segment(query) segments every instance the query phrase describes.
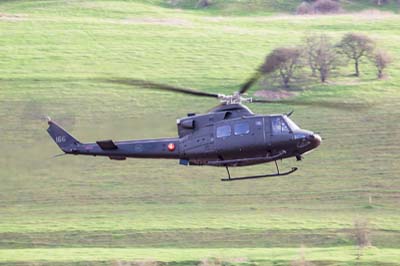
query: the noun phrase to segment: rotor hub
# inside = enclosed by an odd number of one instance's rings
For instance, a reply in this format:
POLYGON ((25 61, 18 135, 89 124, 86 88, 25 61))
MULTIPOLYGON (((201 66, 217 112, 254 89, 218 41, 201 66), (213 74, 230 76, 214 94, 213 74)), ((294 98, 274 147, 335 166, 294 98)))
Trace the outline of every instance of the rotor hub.
POLYGON ((233 104, 239 104, 243 103, 252 102, 252 98, 243 97, 239 92, 236 92, 230 95, 218 94, 218 99, 219 99, 221 103, 228 105, 233 104))

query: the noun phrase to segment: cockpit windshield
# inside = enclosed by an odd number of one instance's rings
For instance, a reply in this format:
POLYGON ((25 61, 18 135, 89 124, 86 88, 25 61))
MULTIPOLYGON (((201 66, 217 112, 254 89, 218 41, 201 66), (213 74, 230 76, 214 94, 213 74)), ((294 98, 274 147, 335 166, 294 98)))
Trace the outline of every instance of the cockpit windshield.
POLYGON ((289 133, 290 131, 286 123, 282 118, 281 116, 275 116, 277 117, 272 117, 271 121, 272 127, 272 133, 274 134, 289 133))
POLYGON ((300 129, 299 126, 296 125, 289 117, 285 116, 284 117, 284 118, 289 127, 292 131, 294 130, 298 130, 300 129))

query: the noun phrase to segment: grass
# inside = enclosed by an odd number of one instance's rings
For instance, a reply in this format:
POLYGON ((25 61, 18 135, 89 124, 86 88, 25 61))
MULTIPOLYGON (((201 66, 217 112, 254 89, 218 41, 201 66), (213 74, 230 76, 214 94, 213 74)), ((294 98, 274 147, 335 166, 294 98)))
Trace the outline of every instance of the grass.
MULTIPOLYGON (((299 252, 299 248, 274 248, 268 249, 262 248, 244 249, 232 249, 228 248, 222 249, 189 249, 174 249, 172 248, 158 249, 107 248, 75 249, 56 248, 58 249, 26 249, 0 250, 0 258, 11 254, 18 258, 16 261, 25 261, 30 259, 52 261, 89 261, 96 260, 103 261, 105 260, 110 261, 123 259, 126 260, 144 260, 150 258, 156 261, 170 262, 183 261, 198 261, 206 257, 214 258, 216 257, 222 260, 231 261, 238 257, 238 253, 246 254, 246 259, 256 261, 264 261, 266 257, 271 257, 275 261, 289 261, 298 257, 299 252)), ((334 256, 338 262, 354 261, 354 254, 358 251, 354 248, 346 247, 340 248, 314 248, 306 249, 308 259, 319 261, 329 261, 334 256)), ((378 258, 381 263, 397 263, 399 254, 398 250, 392 249, 383 249, 371 248, 364 251, 364 259, 368 261, 378 258)), ((6 260, 0 259, 0 261, 8 261, 6 260)))
MULTIPOLYGON (((0 131, 3 151, 0 162, 0 262, 4 265, 113 265, 116 261, 152 259, 181 265, 194 264, 208 256, 227 260, 239 257, 260 265, 286 265, 299 254, 301 245, 306 245, 306 257, 318 265, 357 265, 354 241, 351 232, 355 219, 368 219, 372 225, 371 240, 374 247, 366 250, 361 262, 367 265, 399 265, 400 234, 398 205, 400 192, 398 138, 400 63, 396 59, 388 71, 389 79, 379 81, 375 79, 375 69, 367 62, 361 66, 362 77, 351 77, 352 67, 344 67, 326 84, 314 84, 300 94, 301 99, 312 101, 366 102, 371 104, 370 108, 361 110, 329 109, 316 106, 296 107, 292 118, 304 128, 319 132, 324 138, 323 145, 299 163, 292 160, 282 161, 282 168, 298 165, 300 169, 294 176, 225 184, 218 181, 225 173, 223 168, 182 167, 175 161, 151 160, 131 160, 116 162, 103 158, 75 157, 51 157, 60 152, 47 135, 43 116, 49 115, 68 129, 80 140, 147 138, 176 135, 175 120, 189 112, 204 112, 218 103, 209 100, 101 83, 98 78, 121 77, 148 79, 213 92, 230 93, 250 75, 269 51, 280 45, 299 44, 305 33, 325 32, 337 40, 349 30, 365 33, 376 39, 379 45, 399 59, 400 16, 393 14, 380 14, 372 16, 363 14, 307 17, 282 15, 270 16, 280 8, 266 7, 256 14, 238 7, 244 4, 234 1, 228 13, 229 1, 222 1, 211 9, 202 10, 170 8, 160 1, 2 1, 0 5, 0 131)), ((250 105, 253 111, 259 113, 281 113, 290 111, 293 106, 281 105, 250 105)), ((272 164, 233 169, 235 175, 254 174, 274 170, 272 164)))

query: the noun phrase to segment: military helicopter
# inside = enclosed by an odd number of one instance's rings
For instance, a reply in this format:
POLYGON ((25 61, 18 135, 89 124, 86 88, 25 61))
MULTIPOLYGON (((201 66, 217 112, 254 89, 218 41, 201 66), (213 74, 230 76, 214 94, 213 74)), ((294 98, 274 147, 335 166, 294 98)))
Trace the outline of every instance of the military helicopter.
POLYGON ((227 178, 222 178, 221 181, 230 181, 288 175, 294 172, 299 168, 293 167, 290 171, 280 172, 277 161, 292 157, 301 160, 304 154, 313 150, 321 144, 321 136, 311 131, 302 129, 289 118, 292 113, 261 115, 253 113, 244 103, 275 103, 275 101, 245 97, 244 93, 257 81, 257 77, 253 77, 241 86, 240 90, 230 95, 219 94, 178 87, 140 80, 128 79, 117 79, 105 80, 108 82, 150 89, 159 89, 201 97, 217 98, 221 103, 205 114, 188 113, 187 117, 177 119, 178 137, 172 138, 166 138, 122 141, 102 140, 91 143, 81 143, 55 122, 49 118, 47 131, 56 143, 65 154, 101 156, 106 156, 113 160, 124 160, 128 158, 151 158, 178 159, 181 165, 210 166, 226 167, 227 178), (275 162, 277 172, 272 174, 265 174, 253 176, 232 177, 228 167, 250 166, 269 162, 275 162))

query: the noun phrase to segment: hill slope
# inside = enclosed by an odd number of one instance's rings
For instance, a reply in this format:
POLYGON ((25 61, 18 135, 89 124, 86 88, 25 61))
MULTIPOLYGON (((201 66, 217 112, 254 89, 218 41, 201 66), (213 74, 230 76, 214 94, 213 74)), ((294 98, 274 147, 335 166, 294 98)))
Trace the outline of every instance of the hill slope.
MULTIPOLYGON (((306 257, 318 264, 349 265, 359 263, 355 259, 357 252, 351 232, 355 219, 369 220, 372 228, 370 239, 374 247, 365 250, 361 261, 367 265, 381 264, 398 265, 400 254, 399 200, 400 196, 398 137, 400 64, 396 59, 389 71, 390 79, 377 82, 372 65, 363 64, 361 79, 348 76, 350 69, 341 69, 341 76, 324 85, 317 84, 300 95, 306 100, 364 101, 375 104, 369 109, 353 111, 318 107, 297 107, 292 118, 304 128, 320 132, 324 139, 324 144, 301 163, 290 160, 282 161, 282 167, 300 166, 300 170, 294 176, 228 184, 219 182, 219 177, 225 174, 224 169, 200 167, 181 167, 176 161, 134 160, 115 162, 104 158, 66 157, 50 158, 60 152, 47 135, 43 115, 50 115, 81 140, 144 138, 176 135, 175 120, 189 112, 204 112, 218 102, 158 92, 131 89, 98 82, 96 78, 113 77, 141 78, 222 93, 234 91, 256 68, 267 53, 277 46, 299 43, 306 32, 324 32, 337 39, 350 30, 369 34, 398 59, 400 48, 400 17, 396 15, 348 15, 316 17, 266 16, 251 17, 237 16, 213 17, 211 13, 167 8, 154 1, 2 1, 0 5, 0 127, 3 155, 0 159, 0 263, 7 265, 29 264, 44 265, 120 264, 124 261, 157 260, 181 265, 197 264, 199 260, 212 257, 235 263, 246 262, 262 265, 285 265, 298 257, 304 244, 306 257)), ((254 106, 253 111, 260 113, 280 113, 290 111, 292 106, 254 106)), ((270 164, 234 170, 235 175, 274 171, 270 164)))
MULTIPOLYGON (((167 1, 150 1, 154 4, 157 4, 161 6, 172 8, 182 8, 188 10, 193 10, 219 15, 225 15, 229 14, 253 16, 254 15, 261 15, 280 13, 288 13, 292 14, 295 13, 297 6, 303 1, 295 0, 278 1, 274 0, 215 0, 211 1, 211 5, 203 8, 199 7, 198 0, 171 0, 167 1)), ((390 11, 398 13, 400 5, 395 1, 387 1, 387 3, 382 5, 376 5, 373 1, 357 0, 350 1, 338 1, 340 2, 344 12, 354 12, 371 9, 374 9, 382 11, 390 11)))

